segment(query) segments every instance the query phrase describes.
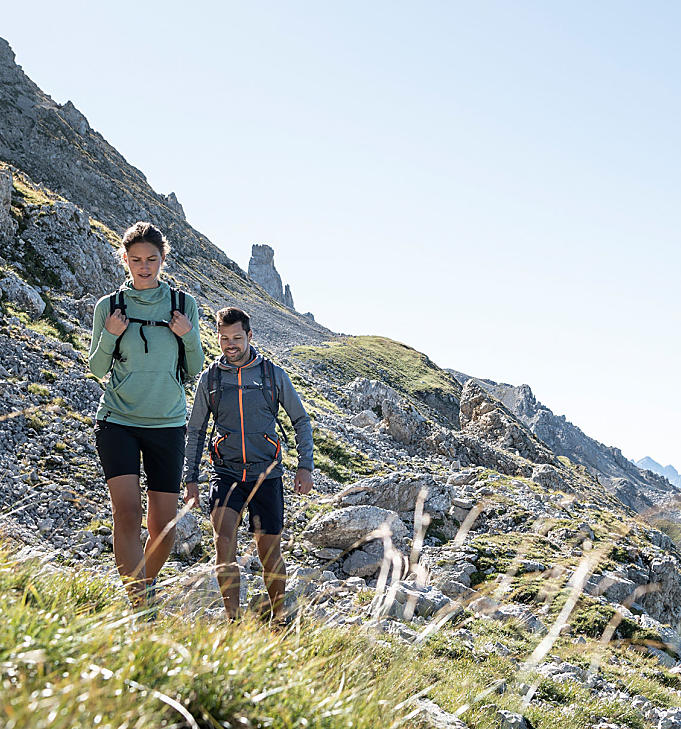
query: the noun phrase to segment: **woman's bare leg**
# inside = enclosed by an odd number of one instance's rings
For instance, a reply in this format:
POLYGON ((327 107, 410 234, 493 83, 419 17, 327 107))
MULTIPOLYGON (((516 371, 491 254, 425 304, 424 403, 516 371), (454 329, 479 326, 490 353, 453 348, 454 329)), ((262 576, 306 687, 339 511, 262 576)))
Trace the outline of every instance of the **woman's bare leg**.
POLYGON ((149 534, 144 550, 146 580, 148 584, 155 578, 166 561, 173 547, 175 535, 175 528, 174 521, 177 515, 178 494, 156 491, 148 491, 147 527, 149 534), (174 525, 168 529, 169 524, 174 525))
POLYGON ((136 606, 144 602, 145 578, 145 561, 140 539, 142 512, 139 476, 131 474, 112 478, 107 481, 110 493, 113 519, 113 540, 114 554, 117 567, 132 603, 136 606))

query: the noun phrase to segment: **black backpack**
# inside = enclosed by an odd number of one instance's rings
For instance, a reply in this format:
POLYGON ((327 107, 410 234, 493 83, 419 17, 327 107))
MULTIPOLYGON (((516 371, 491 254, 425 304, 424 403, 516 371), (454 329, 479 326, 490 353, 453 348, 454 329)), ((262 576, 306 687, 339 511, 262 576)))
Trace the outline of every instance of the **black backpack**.
MULTIPOLYGON (((283 441, 288 450, 289 444, 287 435, 278 417, 279 404, 278 395, 274 374, 273 363, 263 356, 260 365, 261 370, 262 392, 266 402, 272 413, 283 437, 283 441)), ((218 411, 221 394, 221 371, 218 358, 209 365, 207 379, 209 406, 213 419, 213 426, 211 436, 211 441, 216 428, 218 411)))
MULTIPOLYGON (((176 376, 178 382, 183 383, 188 379, 184 344, 180 336, 174 335, 176 339, 178 348, 178 362, 176 376)), ((128 317, 129 322, 140 324, 139 333, 144 343, 145 353, 148 353, 148 343, 143 330, 144 326, 160 326, 169 327, 170 321, 162 320, 163 321, 145 320, 132 317, 128 317)), ((185 292, 174 288, 170 286, 171 304, 171 313, 176 310, 183 314, 185 313, 185 292)), ((127 308, 124 299, 123 288, 109 296, 110 315, 119 309, 124 316, 127 308)), ((117 338, 112 358, 112 367, 114 361, 124 361, 120 351, 120 342, 127 329, 117 338)))

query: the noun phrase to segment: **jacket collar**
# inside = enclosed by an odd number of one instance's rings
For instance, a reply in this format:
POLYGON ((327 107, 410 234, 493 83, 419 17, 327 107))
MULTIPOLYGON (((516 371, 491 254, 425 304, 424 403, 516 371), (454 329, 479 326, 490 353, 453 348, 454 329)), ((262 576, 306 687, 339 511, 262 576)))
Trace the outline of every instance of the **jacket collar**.
MULTIPOLYGON (((259 366, 262 360, 262 355, 259 354, 255 348, 251 344, 249 358, 246 363, 242 368, 243 369, 259 366)), ((218 365, 222 370, 229 371, 235 371, 239 368, 227 362, 225 357, 223 354, 218 361, 218 365)))

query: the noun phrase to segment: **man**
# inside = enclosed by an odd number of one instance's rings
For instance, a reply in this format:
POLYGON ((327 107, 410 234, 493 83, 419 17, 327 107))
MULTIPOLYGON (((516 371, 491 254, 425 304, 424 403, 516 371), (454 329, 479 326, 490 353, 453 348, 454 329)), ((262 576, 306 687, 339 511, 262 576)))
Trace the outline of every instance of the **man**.
POLYGON ((227 615, 231 620, 239 615, 239 568, 236 562, 237 530, 246 507, 249 513, 249 530, 255 537, 274 620, 281 620, 285 590, 286 572, 280 548, 284 509, 280 441, 276 434, 276 414, 280 403, 288 414, 295 430, 298 456, 298 467, 294 480, 295 493, 306 494, 312 489, 313 444, 310 420, 287 374, 260 355, 251 345, 252 334, 249 316, 237 307, 220 309, 216 315, 219 344, 223 355, 201 374, 188 427, 184 478, 186 485, 185 502, 199 506, 198 474, 209 416, 213 414, 213 431, 209 445, 212 465, 209 505, 216 549, 217 575, 227 615))

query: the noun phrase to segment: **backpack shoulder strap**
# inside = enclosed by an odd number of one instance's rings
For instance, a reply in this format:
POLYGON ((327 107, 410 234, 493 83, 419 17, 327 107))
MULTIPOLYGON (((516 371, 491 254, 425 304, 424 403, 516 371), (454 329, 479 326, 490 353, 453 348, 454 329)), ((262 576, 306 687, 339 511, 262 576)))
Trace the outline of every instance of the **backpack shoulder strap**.
POLYGON ((174 288, 175 287, 169 287, 170 291, 171 301, 171 312, 176 310, 183 314, 185 313, 185 308, 186 294, 183 290, 174 288))
POLYGON ((279 409, 278 394, 276 390, 276 385, 273 368, 273 362, 264 356, 261 361, 261 377, 263 390, 263 394, 268 406, 276 418, 279 409))
MULTIPOLYGON (((181 338, 176 335, 178 349, 178 363, 176 376, 179 382, 185 381, 185 374, 187 369, 184 343, 181 338)), ((169 287, 170 291, 171 305, 171 317, 173 311, 178 311, 183 315, 185 312, 185 292, 177 289, 173 287, 169 287)))
MULTIPOLYGON (((109 298, 110 314, 112 314, 119 309, 124 316, 125 314, 127 306, 125 305, 123 290, 119 289, 118 291, 111 294, 109 298)), ((114 361, 122 359, 120 352, 120 343, 125 331, 116 339, 114 350, 112 356, 112 368, 114 361)))
POLYGON ((262 392, 278 426, 287 451, 290 447, 288 436, 278 416, 279 406, 278 392, 276 382, 274 371, 274 366, 271 360, 263 356, 261 363, 262 392))
POLYGON ((213 417, 214 425, 217 420, 219 404, 221 396, 221 373, 217 359, 209 366, 207 380, 209 407, 213 417))

